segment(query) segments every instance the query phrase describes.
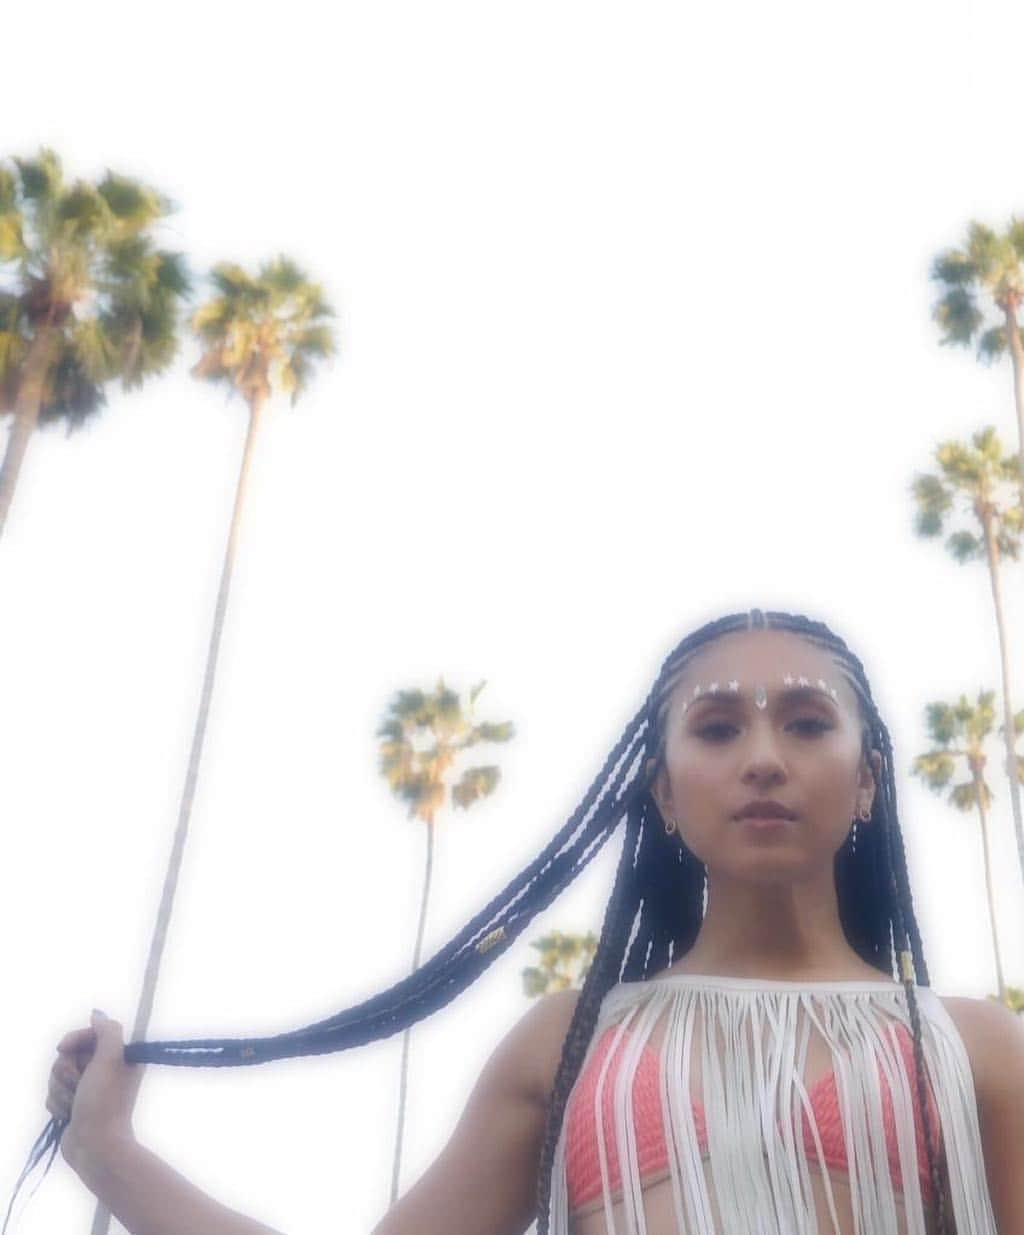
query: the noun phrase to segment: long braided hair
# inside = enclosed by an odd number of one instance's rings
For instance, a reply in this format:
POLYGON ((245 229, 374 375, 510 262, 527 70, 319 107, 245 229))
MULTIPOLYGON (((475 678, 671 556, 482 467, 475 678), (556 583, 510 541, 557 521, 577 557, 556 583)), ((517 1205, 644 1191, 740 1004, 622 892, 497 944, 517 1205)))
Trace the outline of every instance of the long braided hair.
MULTIPOLYGON (((719 636, 735 631, 764 628, 793 632, 831 653, 856 695, 862 728, 862 754, 878 750, 884 773, 872 807, 872 825, 857 836, 855 826, 834 859, 839 917, 849 943, 864 960, 891 978, 897 952, 913 1028, 916 1072, 939 1235, 949 1235, 933 1128, 925 1093, 924 1064, 915 982, 930 985, 910 887, 897 809, 891 744, 860 660, 824 623, 799 615, 755 609, 713 620, 685 637, 666 658, 644 703, 629 723, 576 810, 540 854, 419 969, 384 991, 325 1020, 276 1036, 244 1039, 203 1039, 127 1043, 124 1061, 194 1067, 243 1066, 306 1055, 331 1053, 392 1036, 440 1010, 465 990, 584 869, 626 816, 625 838, 597 949, 588 971, 565 1038, 549 1104, 537 1180, 537 1235, 549 1235, 552 1164, 566 1105, 590 1041, 603 997, 615 983, 647 979, 692 947, 703 919, 706 868, 677 836, 666 836, 650 789, 664 758, 666 713, 674 684, 692 656, 719 636)), ((53 1117, 35 1144, 13 1194, 49 1149, 48 1173, 68 1121, 53 1117)))

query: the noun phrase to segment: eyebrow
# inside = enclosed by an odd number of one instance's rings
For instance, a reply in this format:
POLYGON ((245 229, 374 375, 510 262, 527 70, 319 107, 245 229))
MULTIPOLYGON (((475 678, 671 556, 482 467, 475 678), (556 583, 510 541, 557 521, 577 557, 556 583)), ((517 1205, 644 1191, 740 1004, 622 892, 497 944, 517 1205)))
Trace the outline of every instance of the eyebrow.
MULTIPOLYGON (((825 700, 834 706, 838 706, 830 695, 816 686, 808 685, 787 688, 777 692, 767 691, 769 704, 773 697, 778 704, 791 699, 808 700, 825 700)), ((715 693, 705 692, 699 696, 688 700, 687 716, 701 703, 733 704, 752 699, 751 692, 745 690, 733 691, 721 689, 715 693)))

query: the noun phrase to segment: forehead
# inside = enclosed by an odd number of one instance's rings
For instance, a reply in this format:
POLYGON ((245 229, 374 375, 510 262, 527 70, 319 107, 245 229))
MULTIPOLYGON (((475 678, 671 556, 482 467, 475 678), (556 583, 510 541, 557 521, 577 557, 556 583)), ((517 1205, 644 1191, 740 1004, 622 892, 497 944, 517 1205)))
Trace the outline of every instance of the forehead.
POLYGON ((715 679, 722 682, 737 678, 743 691, 761 683, 771 691, 781 688, 786 675, 804 676, 816 683, 819 677, 836 691, 838 704, 844 709, 856 708, 856 697, 844 671, 830 653, 790 631, 762 630, 731 632, 716 639, 693 656, 677 679, 673 695, 689 697, 697 684, 706 685, 715 679))

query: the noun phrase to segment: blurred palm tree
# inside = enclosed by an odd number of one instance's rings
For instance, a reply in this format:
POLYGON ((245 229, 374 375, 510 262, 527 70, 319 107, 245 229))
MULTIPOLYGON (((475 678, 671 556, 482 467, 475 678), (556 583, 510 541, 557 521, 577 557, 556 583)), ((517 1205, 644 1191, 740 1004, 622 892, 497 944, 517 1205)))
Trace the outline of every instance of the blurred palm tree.
POLYGON ((530 946, 539 951, 538 965, 521 969, 523 988, 527 997, 536 998, 556 991, 581 988, 596 952, 598 940, 595 934, 589 930, 585 935, 554 930, 532 942, 530 946))
MULTIPOLYGON (((295 264, 282 255, 263 265, 255 278, 236 265, 224 263, 214 267, 210 278, 218 294, 195 312, 191 323, 204 349, 191 374, 227 386, 229 393, 237 393, 248 407, 248 426, 214 616, 201 693, 177 825, 145 971, 141 998, 130 1040, 143 1040, 146 1036, 186 841, 208 717, 250 464, 262 411, 275 389, 290 395, 292 407, 306 388, 315 361, 335 354, 335 341, 326 320, 334 316, 319 285, 310 282, 295 264)), ((95 1212, 91 1235, 107 1235, 110 1214, 100 1202, 95 1212)))
POLYGON ((987 564, 993 599, 1001 665, 1003 712, 1004 769, 1010 784, 1010 799, 1022 879, 1024 883, 1024 825, 1021 806, 1021 761, 1016 752, 1016 737, 1021 731, 1019 714, 1015 722, 1011 689, 1010 652, 1004 617, 1000 568, 1003 558, 1019 559, 1024 508, 1014 500, 1020 463, 1013 454, 1005 454, 994 428, 986 427, 972 436, 970 445, 952 439, 942 443, 934 450, 940 474, 917 474, 911 486, 918 510, 913 530, 924 539, 939 536, 958 495, 962 495, 974 529, 955 530, 946 540, 946 549, 959 564, 983 558, 987 564), (1006 495, 1007 482, 1013 482, 1012 496, 1006 495))
POLYGON ((967 346, 976 343, 978 359, 988 364, 1008 350, 1012 365, 1015 407, 1018 426, 1018 478, 1020 505, 1024 508, 1024 343, 1021 339, 1018 312, 1024 292, 1024 221, 1012 217, 1002 234, 976 221, 969 222, 964 246, 943 251, 934 260, 930 277, 945 290, 933 308, 933 317, 942 331, 941 344, 967 346), (980 306, 979 300, 994 310, 999 321, 993 323, 980 306))
MULTIPOLYGON (((964 813, 976 808, 981 828, 986 888, 997 980, 999 1001, 1013 1007, 1012 997, 1019 1000, 1021 993, 1017 988, 1008 988, 1005 983, 995 916, 987 822, 987 811, 993 797, 983 774, 987 761, 983 745, 992 729, 994 720, 993 691, 980 691, 973 706, 962 694, 956 704, 932 702, 925 709, 928 732, 933 744, 932 748, 913 759, 911 773, 922 778, 929 788, 936 792, 944 790, 955 775, 959 758, 966 760, 967 778, 952 786, 947 798, 954 808, 964 813)), ((1024 731, 1024 710, 1017 717, 1017 732, 1024 731)))
POLYGON ((989 995, 985 998, 994 1001, 1003 1003, 1019 1016, 1024 1017, 1024 988, 1008 985, 1005 989, 1005 997, 1001 1000, 996 996, 989 995))
POLYGON ((17 172, 0 165, 0 275, 14 275, 0 287, 0 415, 13 417, 0 472, 0 535, 4 526, 31 436, 36 428, 63 422, 69 435, 106 404, 106 384, 119 377, 126 392, 167 369, 178 351, 177 310, 191 288, 181 254, 155 249, 149 230, 174 208, 168 200, 136 180, 108 172, 96 186, 82 179, 67 187, 59 157, 45 146, 34 159, 13 159, 17 172))
MULTIPOLYGON (((408 818, 422 820, 426 831, 426 862, 418 927, 412 961, 412 973, 419 967, 433 866, 435 821, 450 799, 453 806, 466 810, 493 794, 500 780, 500 768, 495 765, 476 765, 464 769, 452 785, 448 783, 448 774, 460 752, 483 742, 507 742, 516 734, 512 721, 474 723, 471 710, 486 681, 482 681, 471 689, 467 709, 441 677, 431 694, 418 689, 398 691, 389 703, 387 716, 375 734, 383 739, 379 749, 379 769, 394 794, 408 805, 408 818)), ((408 1056, 411 1028, 403 1032, 396 1142, 389 1205, 397 1201, 406 1103, 408 1056)))

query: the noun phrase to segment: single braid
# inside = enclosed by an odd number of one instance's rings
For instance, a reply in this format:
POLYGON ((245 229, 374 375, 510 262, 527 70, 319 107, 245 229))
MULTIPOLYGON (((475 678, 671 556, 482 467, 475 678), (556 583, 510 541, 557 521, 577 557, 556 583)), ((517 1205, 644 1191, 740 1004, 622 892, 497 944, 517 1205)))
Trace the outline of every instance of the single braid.
MULTIPOLYGON (((915 1066, 918 1096, 923 1118, 927 1153, 933 1193, 932 1207, 937 1216, 939 1235, 947 1235, 948 1229, 943 1185, 940 1176, 935 1133, 932 1124, 930 1107, 926 1094, 921 1022, 915 986, 915 974, 920 969, 924 985, 930 985, 913 907, 913 900, 908 878, 902 837, 898 827, 886 827, 887 850, 901 961, 910 961, 911 965, 901 964, 901 974, 913 1027, 915 1066), (908 942, 913 948, 912 954, 908 949, 908 942)), ((888 769, 887 786, 893 801, 895 796, 892 776, 891 749, 887 732, 879 717, 878 723, 887 758, 888 769)))
POLYGON ((617 979, 633 919, 635 888, 630 838, 635 832, 637 812, 631 807, 614 886, 607 905, 597 948, 588 970, 565 1037, 549 1101, 537 1185, 537 1211, 538 1235, 547 1235, 549 1227, 552 1167, 555 1149, 561 1131, 565 1105, 582 1063, 604 996, 617 979))

